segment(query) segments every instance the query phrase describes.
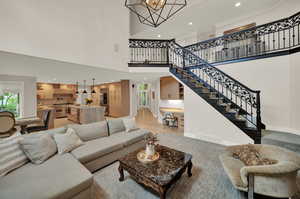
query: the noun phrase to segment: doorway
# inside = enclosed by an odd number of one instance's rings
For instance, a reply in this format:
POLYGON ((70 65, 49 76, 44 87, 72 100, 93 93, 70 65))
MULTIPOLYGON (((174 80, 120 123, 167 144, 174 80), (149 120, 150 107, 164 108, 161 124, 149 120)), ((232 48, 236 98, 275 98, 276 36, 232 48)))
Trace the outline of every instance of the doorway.
POLYGON ((149 88, 149 84, 145 83, 143 83, 138 85, 138 109, 143 108, 150 108, 150 97, 149 93, 150 89, 149 88))

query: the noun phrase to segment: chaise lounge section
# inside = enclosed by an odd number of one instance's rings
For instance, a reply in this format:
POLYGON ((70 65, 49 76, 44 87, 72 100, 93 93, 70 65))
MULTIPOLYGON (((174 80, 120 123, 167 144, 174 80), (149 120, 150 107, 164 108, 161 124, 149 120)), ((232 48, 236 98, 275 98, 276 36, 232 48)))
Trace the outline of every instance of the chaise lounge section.
POLYGON ((93 182, 93 176, 91 173, 118 160, 121 156, 145 146, 144 138, 150 135, 149 131, 142 129, 136 129, 130 132, 126 132, 122 119, 114 119, 114 121, 104 121, 90 124, 80 125, 71 125, 67 127, 38 132, 41 134, 47 133, 52 136, 57 133, 65 133, 68 128, 73 128, 84 143, 84 144, 71 152, 62 155, 56 154, 42 164, 35 164, 29 163, 11 172, 5 176, 0 178, 0 199, 17 199, 19 198, 26 199, 87 199, 92 198, 91 193, 93 182))

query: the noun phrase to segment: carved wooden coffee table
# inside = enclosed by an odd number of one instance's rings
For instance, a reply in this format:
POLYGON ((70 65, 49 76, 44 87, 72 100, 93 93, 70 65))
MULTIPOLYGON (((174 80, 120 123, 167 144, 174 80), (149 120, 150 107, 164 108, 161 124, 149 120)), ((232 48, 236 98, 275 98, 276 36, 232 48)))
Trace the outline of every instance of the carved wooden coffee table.
POLYGON ((160 159, 152 163, 145 164, 140 162, 137 158, 137 153, 143 149, 130 153, 119 160, 119 170, 120 176, 119 181, 124 181, 124 170, 128 172, 135 181, 159 193, 161 199, 165 199, 167 190, 178 180, 187 169, 188 176, 191 177, 192 175, 191 171, 192 169, 192 155, 179 151, 163 146, 160 145, 156 146, 156 150, 160 155, 160 159))

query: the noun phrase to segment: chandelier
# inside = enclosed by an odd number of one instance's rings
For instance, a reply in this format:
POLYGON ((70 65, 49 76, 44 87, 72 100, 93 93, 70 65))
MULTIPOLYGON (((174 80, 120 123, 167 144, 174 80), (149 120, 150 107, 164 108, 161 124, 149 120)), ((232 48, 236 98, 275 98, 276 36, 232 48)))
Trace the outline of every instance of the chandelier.
POLYGON ((162 23, 166 21, 184 7, 187 5, 186 0, 126 0, 125 2, 125 6, 131 10, 132 12, 136 14, 140 22, 147 25, 154 27, 157 27, 162 23))

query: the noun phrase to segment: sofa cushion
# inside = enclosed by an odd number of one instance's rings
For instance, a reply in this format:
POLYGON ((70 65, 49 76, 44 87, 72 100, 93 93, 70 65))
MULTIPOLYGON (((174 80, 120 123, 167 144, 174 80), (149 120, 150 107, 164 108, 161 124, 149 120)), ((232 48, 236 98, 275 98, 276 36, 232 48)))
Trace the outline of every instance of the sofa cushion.
POLYGON ((35 133, 31 134, 24 135, 22 140, 20 140, 20 146, 25 154, 30 159, 32 163, 36 164, 40 164, 52 156, 57 152, 57 146, 53 138, 48 134, 39 134, 41 133, 33 134, 35 133))
POLYGON ((107 154, 123 148, 123 141, 119 139, 114 139, 110 137, 104 137, 106 138, 97 139, 86 142, 84 145, 72 151, 73 156, 76 158, 82 163, 86 163, 90 161, 94 160, 107 154))
POLYGON ((248 166, 267 165, 275 164, 279 161, 263 157, 262 156, 259 152, 254 146, 255 145, 248 144, 240 147, 236 148, 232 151, 234 159, 235 158, 241 160, 244 164, 248 166))
POLYGON ((55 141, 57 145, 58 153, 60 154, 67 153, 75 149, 84 144, 80 138, 75 132, 74 129, 70 128, 68 128, 67 132, 63 134, 55 134, 54 137, 55 141))
POLYGON ((92 186, 93 180, 91 173, 70 154, 65 154, 63 155, 56 155, 46 161, 42 164, 36 165, 29 163, 9 174, 0 180, 0 199, 16 199, 20 198, 25 199, 69 199, 81 192, 92 186))
POLYGON ((113 135, 113 134, 121 132, 126 131, 125 124, 124 126, 123 119, 121 118, 117 118, 119 119, 111 119, 107 121, 109 130, 109 135, 113 135))
POLYGON ((136 124, 135 119, 136 118, 123 118, 123 122, 126 129, 126 132, 129 132, 134 131, 139 129, 136 124))
POLYGON ((88 141, 99 138, 108 136, 108 132, 107 123, 106 121, 103 121, 94 123, 80 125, 76 124, 70 125, 67 127, 74 129, 78 136, 84 141, 88 141))
POLYGON ((125 131, 117 134, 115 134, 110 136, 112 139, 119 140, 125 145, 123 146, 127 146, 135 143, 145 139, 145 137, 149 136, 150 134, 150 132, 144 129, 139 129, 134 131, 128 132, 125 131))
POLYGON ((4 176, 5 175, 11 171, 22 166, 28 162, 29 161, 27 157, 20 147, 19 141, 23 139, 19 132, 10 137, 1 139, 0 140, 0 177, 4 176))
POLYGON ((43 131, 37 132, 42 134, 45 133, 49 134, 53 137, 51 138, 54 138, 54 134, 62 134, 66 132, 67 128, 65 127, 61 127, 59 128, 51 129, 43 131))

